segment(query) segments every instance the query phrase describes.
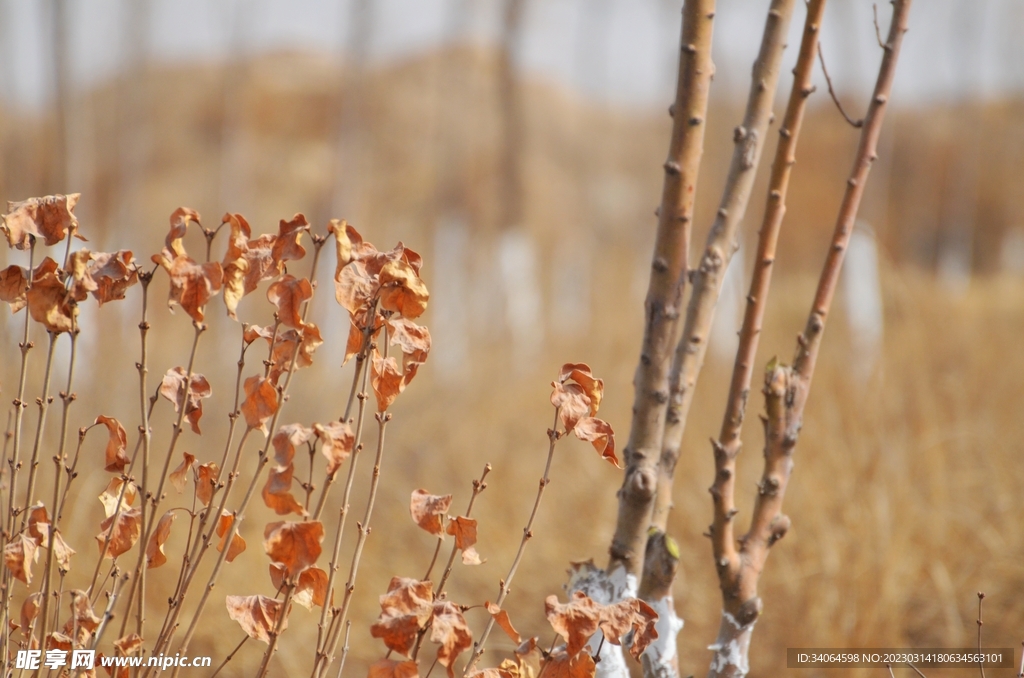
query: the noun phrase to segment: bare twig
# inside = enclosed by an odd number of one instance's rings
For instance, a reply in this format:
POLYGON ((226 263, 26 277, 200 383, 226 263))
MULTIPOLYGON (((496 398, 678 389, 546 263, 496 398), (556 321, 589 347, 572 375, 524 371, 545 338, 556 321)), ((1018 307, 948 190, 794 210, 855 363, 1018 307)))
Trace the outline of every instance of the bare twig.
MULTIPOLYGON (((977 640, 977 647, 979 655, 981 654, 982 640, 983 614, 983 601, 985 597, 984 593, 979 591, 977 595, 978 599, 977 640)), ((985 678, 984 661, 979 659, 979 667, 981 678, 985 678)))
POLYGON ((672 135, 665 165, 661 203, 657 212, 658 225, 645 308, 644 335, 639 362, 634 377, 634 402, 629 441, 625 449, 626 472, 619 496, 619 512, 611 549, 609 571, 622 566, 635 576, 640 575, 647 532, 654 501, 669 385, 669 371, 687 273, 695 193, 703 148, 709 90, 714 68, 711 57, 715 0, 688 0, 684 3, 678 76, 674 103, 670 109, 673 119, 672 135))
POLYGON ((819 45, 818 55, 822 70, 827 83, 827 87, 831 98, 839 111, 848 124, 856 128, 861 128, 864 123, 864 119, 860 119, 854 120, 846 113, 834 90, 833 85, 824 60, 823 52, 819 45))
POLYGON ((804 332, 799 336, 794 364, 790 367, 773 360, 766 369, 764 390, 766 401, 764 470, 758 488, 750 529, 740 541, 739 556, 735 563, 726 563, 722 566, 731 570, 728 587, 723 587, 724 609, 709 678, 745 676, 749 667, 748 650, 753 627, 763 607, 757 593, 758 582, 771 546, 786 534, 790 521, 781 511, 793 463, 793 454, 802 424, 804 411, 825 326, 844 257, 871 165, 876 157, 877 142, 891 90, 898 54, 907 25, 911 0, 895 0, 886 53, 883 58, 830 246, 804 332))

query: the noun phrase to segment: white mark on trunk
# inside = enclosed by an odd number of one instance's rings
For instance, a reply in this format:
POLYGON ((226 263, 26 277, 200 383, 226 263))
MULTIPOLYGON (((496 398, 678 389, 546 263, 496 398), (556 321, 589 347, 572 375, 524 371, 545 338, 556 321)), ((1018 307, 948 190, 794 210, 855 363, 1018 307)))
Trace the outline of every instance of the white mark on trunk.
MULTIPOLYGON (((598 603, 604 605, 617 602, 627 598, 635 598, 637 590, 637 578, 627 573, 624 567, 617 567, 610 575, 598 567, 591 561, 572 563, 570 571, 570 578, 566 587, 570 595, 579 590, 598 603)), ((602 646, 603 634, 599 631, 589 639, 588 646, 591 653, 597 653, 597 647, 601 647, 600 660, 597 664, 595 678, 629 678, 630 674, 622 647, 606 642, 602 646)))
POLYGON ((668 678, 678 676, 677 645, 676 639, 684 624, 683 620, 675 614, 673 596, 669 595, 660 599, 648 602, 659 615, 655 625, 658 636, 648 647, 643 655, 644 667, 644 675, 659 678, 668 678))
POLYGON ((742 626, 730 613, 723 611, 718 638, 708 649, 715 652, 710 668, 709 678, 725 675, 735 678, 740 678, 749 672, 749 648, 754 622, 742 626))

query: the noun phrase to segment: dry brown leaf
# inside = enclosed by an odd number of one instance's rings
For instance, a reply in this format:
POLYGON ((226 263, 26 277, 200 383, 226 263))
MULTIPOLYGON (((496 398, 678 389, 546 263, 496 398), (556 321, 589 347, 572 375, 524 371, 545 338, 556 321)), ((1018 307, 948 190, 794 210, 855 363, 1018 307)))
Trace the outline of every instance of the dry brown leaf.
POLYGON ((453 665, 460 654, 472 646, 472 634, 459 606, 449 601, 439 601, 434 603, 432 616, 430 640, 440 645, 437 654, 438 661, 447 669, 449 678, 454 678, 453 665))
POLYGON ((359 247, 363 242, 362 238, 356 229, 343 220, 331 219, 327 228, 328 232, 335 235, 337 261, 336 265, 335 280, 339 279, 342 269, 354 259, 353 250, 359 247))
POLYGON ((167 558, 165 553, 163 547, 169 536, 172 525, 176 517, 176 513, 171 509, 162 516, 150 538, 146 548, 147 569, 159 567, 167 562, 167 558))
POLYGON ((635 597, 602 607, 600 614, 599 627, 607 641, 617 645, 621 644, 622 638, 632 631, 633 634, 629 652, 638 662, 646 647, 659 636, 655 627, 659 615, 645 602, 635 597))
POLYGON ((272 234, 264 234, 254 240, 249 241, 243 255, 246 265, 246 269, 244 277, 244 295, 248 295, 257 289, 259 283, 276 277, 282 273, 283 265, 273 259, 273 250, 277 237, 272 234))
MULTIPOLYGON (((328 576, 325 571, 317 567, 309 567, 300 574, 292 599, 293 602, 309 610, 316 606, 323 606, 327 593, 328 576)), ((276 589, 281 589, 285 584, 285 567, 279 563, 271 563, 270 568, 271 581, 276 589)))
POLYGON ((100 525, 100 532, 96 538, 103 557, 108 558, 115 558, 131 549, 140 537, 141 527, 141 509, 131 509, 106 518, 100 525))
POLYGON ((485 607, 487 611, 493 618, 500 628, 518 645, 522 643, 523 639, 511 623, 508 613, 497 605, 489 602, 485 602, 485 607))
POLYGON ((410 513, 415 523, 429 533, 439 537, 444 534, 444 520, 452 500, 452 495, 433 495, 422 489, 417 489, 412 492, 410 502, 410 513))
POLYGON ((183 452, 183 459, 180 465, 173 471, 169 474, 168 479, 179 494, 183 491, 188 479, 189 472, 196 460, 195 456, 187 452, 183 452))
POLYGON ((211 500, 219 475, 219 466, 214 461, 198 466, 195 482, 196 482, 196 496, 204 506, 208 506, 211 500))
POLYGON ((376 397, 379 413, 387 410, 398 396, 404 390, 405 384, 404 375, 394 357, 383 358, 374 348, 372 353, 371 368, 371 384, 376 397))
POLYGON ((309 225, 304 215, 297 212, 290 221, 280 220, 279 231, 273 246, 272 255, 273 260, 281 264, 286 261, 302 259, 306 252, 299 242, 302 234, 309 230, 309 225))
POLYGON ((290 275, 286 275, 269 286, 267 293, 267 299, 277 308, 277 315, 283 325, 301 330, 303 324, 301 315, 302 305, 312 297, 312 285, 307 278, 298 279, 290 275))
POLYGON ((20 614, 20 626, 27 635, 40 610, 42 593, 36 592, 27 596, 21 607, 20 614))
POLYGON ((269 327, 264 327, 257 325, 246 325, 243 332, 243 340, 248 345, 255 341, 258 338, 263 338, 270 342, 274 337, 273 329, 269 327))
POLYGON ((603 420, 592 417, 587 417, 579 420, 573 430, 574 434, 581 440, 590 442, 602 457, 618 468, 622 468, 615 452, 614 432, 609 424, 603 420))
POLYGON ((389 262, 383 267, 378 275, 378 282, 380 289, 380 304, 383 309, 399 313, 406 318, 413 319, 419 317, 425 311, 429 297, 429 293, 425 285, 412 265, 403 260, 389 262))
POLYGON ((208 398, 212 395, 212 388, 203 374, 193 373, 191 377, 186 399, 185 385, 187 373, 183 367, 176 367, 166 371, 159 389, 159 394, 174 404, 174 412, 179 412, 183 404, 187 402, 186 415, 192 429, 197 435, 201 434, 199 422, 203 414, 202 400, 208 398))
POLYGON ((197 225, 201 225, 201 219, 199 213, 187 207, 178 207, 171 215, 169 219, 170 225, 169 231, 165 239, 165 245, 168 250, 176 256, 185 254, 185 250, 181 242, 186 233, 188 224, 194 221, 197 225))
POLYGON ((458 549, 463 550, 471 548, 477 542, 477 520, 461 516, 457 516, 449 521, 446 532, 455 537, 456 544, 458 549))
POLYGON ((221 263, 223 274, 224 299, 228 314, 233 319, 237 320, 236 310, 239 302, 246 293, 245 286, 245 280, 249 267, 249 262, 245 256, 248 249, 248 242, 251 235, 251 229, 248 223, 242 215, 226 213, 222 218, 222 224, 228 224, 230 229, 227 251, 221 263))
POLYGON ((384 324, 384 320, 380 313, 375 310, 373 319, 374 327, 370 330, 367 310, 363 309, 350 316, 349 333, 343 365, 347 363, 352 357, 363 353, 367 346, 367 333, 369 329, 371 338, 377 336, 384 324))
POLYGON ((381 639, 390 650, 409 656, 422 627, 419 623, 415 615, 410 614, 396 615, 382 614, 370 629, 372 637, 381 639))
POLYGON ((274 510, 277 515, 286 515, 292 513, 300 515, 306 515, 305 509, 295 498, 291 492, 294 470, 294 466, 291 462, 284 466, 273 466, 269 472, 267 481, 262 491, 262 497, 266 506, 274 510))
POLYGON ((366 309, 376 293, 378 288, 375 276, 369 272, 366 264, 356 259, 344 267, 335 281, 335 297, 339 304, 353 316, 366 309))
POLYGON ((480 557, 474 547, 468 547, 462 551, 462 555, 461 557, 463 565, 479 565, 484 562, 480 557))
POLYGON ((541 669, 544 678, 594 678, 596 671, 596 664, 592 656, 588 653, 582 653, 573 655, 563 650, 551 654, 541 669))
POLYGON ((5 564, 14 577, 27 584, 31 584, 32 576, 31 566, 39 559, 38 546, 37 541, 23 533, 15 536, 4 548, 4 558, 5 564))
POLYGON ((27 532, 39 546, 46 547, 48 543, 49 526, 50 520, 45 506, 41 503, 37 503, 28 509, 29 515, 26 528, 27 532))
POLYGON ((367 678, 419 678, 417 663, 414 661, 402 661, 402 662, 386 659, 382 659, 370 665, 367 678))
MULTIPOLYGON (((10 304, 12 313, 16 313, 27 305, 28 270, 19 266, 11 266, 0 272, 0 300, 6 301, 10 304)), ((32 275, 33 281, 37 281, 57 271, 58 267, 57 263, 50 257, 45 257, 41 263, 33 269, 32 275)))
POLYGON ((264 534, 264 548, 271 560, 284 566, 286 577, 292 577, 315 564, 322 550, 321 543, 324 536, 324 527, 320 521, 305 521, 303 522, 275 522, 267 525, 264 534))
POLYGON ((114 641, 113 644, 121 655, 127 656, 132 654, 141 648, 144 639, 136 633, 132 633, 114 641))
POLYGON ((592 375, 589 365, 582 363, 575 364, 567 363, 562 366, 558 380, 563 383, 570 379, 580 385, 590 400, 590 416, 595 416, 603 399, 603 380, 597 378, 592 375))
POLYGON ((92 632, 96 631, 103 620, 96 615, 93 609, 88 596, 84 591, 78 589, 70 591, 71 599, 70 608, 72 612, 72 618, 68 623, 73 622, 87 631, 92 632))
POLYGON ((71 253, 68 258, 67 268, 71 278, 70 294, 72 298, 79 302, 88 298, 88 294, 97 290, 98 286, 91 274, 90 265, 92 261, 92 255, 86 248, 71 253))
POLYGON ((108 518, 118 511, 118 506, 120 503, 120 511, 129 511, 134 503, 137 495, 137 488, 133 482, 129 481, 126 488, 124 479, 120 477, 113 477, 109 482, 107 488, 98 496, 99 500, 104 507, 105 517, 108 518))
POLYGON ((427 328, 416 324, 409 320, 399 317, 393 317, 388 322, 389 327, 390 343, 399 346, 403 355, 403 361, 402 365, 405 385, 409 383, 415 375, 419 366, 426 362, 431 346, 431 338, 427 328))
POLYGON ((111 301, 125 299, 126 290, 138 282, 137 268, 133 261, 133 253, 128 250, 121 250, 111 253, 93 253, 90 270, 90 274, 96 285, 96 289, 92 293, 99 306, 111 301))
POLYGON ((323 342, 319 328, 313 323, 307 323, 302 329, 300 342, 300 332, 294 329, 289 329, 283 332, 279 332, 276 338, 272 355, 273 364, 269 375, 270 379, 275 385, 279 383, 280 376, 288 372, 291 368, 293 359, 296 369, 308 367, 313 363, 313 355, 315 351, 323 342), (298 355, 295 354, 298 347, 298 355))
POLYGON ((52 246, 62 241, 69 232, 81 240, 87 240, 78 233, 78 222, 73 211, 80 197, 79 193, 64 195, 52 195, 30 199, 19 202, 8 202, 8 213, 1 217, 0 229, 6 236, 10 246, 23 251, 30 247, 32 237, 42 237, 47 246, 52 246))
POLYGON ((432 582, 398 577, 393 577, 386 593, 380 596, 381 615, 371 629, 371 636, 382 639, 391 650, 407 655, 415 643, 420 630, 424 628, 433 615, 433 603, 432 582))
MULTIPOLYGON (((282 613, 283 603, 263 595, 243 596, 229 596, 225 597, 229 617, 237 622, 249 637, 259 640, 269 644, 270 634, 276 627, 278 618, 282 613)), ((281 624, 282 631, 288 627, 287 614, 281 624)))
POLYGON ((35 274, 33 283, 26 293, 27 304, 32 318, 44 326, 48 332, 57 333, 70 332, 74 327, 74 320, 78 313, 77 308, 71 295, 55 272, 49 272, 36 277, 35 274))
POLYGON ((249 429, 258 429, 267 435, 266 423, 274 414, 279 406, 277 389, 270 379, 256 375, 246 379, 244 383, 245 399, 240 408, 249 429))
POLYGON ((501 668, 487 668, 477 670, 467 675, 466 678, 520 678, 518 667, 515 663, 510 660, 503 660, 501 668))
POLYGON ((590 402, 582 387, 574 382, 563 383, 559 382, 552 382, 553 391, 549 400, 558 410, 559 417, 566 431, 572 431, 582 417, 588 416, 590 409, 590 402))
POLYGON ((333 421, 325 425, 314 424, 313 428, 316 436, 321 442, 321 452, 327 461, 326 474, 332 477, 353 452, 354 444, 354 434, 348 423, 333 421))
POLYGON ((70 557, 77 552, 67 544, 59 530, 55 529, 53 536, 53 552, 60 569, 66 572, 70 570, 70 557))
POLYGON ((71 650, 73 646, 73 639, 69 636, 59 632, 54 631, 47 635, 45 646, 47 650, 63 650, 66 652, 71 650))
POLYGON ((114 418, 101 415, 96 418, 94 424, 103 425, 107 428, 109 436, 105 452, 105 471, 121 473, 130 462, 126 454, 127 436, 124 427, 114 418))
MULTIPOLYGON (((227 510, 223 510, 219 518, 216 531, 218 536, 221 538, 217 547, 218 551, 223 551, 227 537, 234 521, 234 514, 227 510)), ((247 545, 245 541, 238 532, 236 528, 226 555, 227 562, 231 562, 241 553, 245 551, 247 545)))
POLYGON ((205 316, 205 304, 222 288, 223 278, 223 271, 219 262, 208 262, 200 264, 184 253, 170 258, 166 249, 160 254, 152 256, 152 261, 160 265, 168 274, 170 281, 168 305, 172 310, 175 304, 179 304, 196 323, 202 323, 205 316))
POLYGON ((545 601, 545 610, 547 618, 554 630, 567 641, 567 651, 570 657, 574 656, 581 651, 589 639, 598 629, 601 606, 578 590, 567 604, 560 604, 556 595, 548 596, 545 601))
POLYGON ((307 442, 312 438, 314 431, 299 424, 295 423, 279 427, 272 440, 275 451, 275 463, 283 467, 291 464, 295 454, 295 448, 307 442))

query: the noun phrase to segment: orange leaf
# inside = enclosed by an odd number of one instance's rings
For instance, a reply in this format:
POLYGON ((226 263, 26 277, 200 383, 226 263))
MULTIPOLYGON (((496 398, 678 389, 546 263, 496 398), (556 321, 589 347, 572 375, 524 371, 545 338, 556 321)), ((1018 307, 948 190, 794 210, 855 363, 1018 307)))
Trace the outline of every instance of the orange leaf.
POLYGON ((170 473, 168 478, 172 485, 178 493, 183 492, 187 480, 187 476, 193 465, 196 460, 195 456, 187 452, 183 452, 183 459, 181 463, 175 470, 170 473))
POLYGON ((447 533, 455 537, 457 548, 461 550, 465 550, 473 546, 477 540, 477 520, 461 516, 457 516, 449 521, 447 528, 447 533))
POLYGON ((573 429, 574 434, 581 440, 590 442, 602 457, 617 467, 622 468, 615 453, 614 433, 610 425, 603 420, 592 417, 586 417, 578 421, 573 429))
POLYGON ((634 632, 629 652, 638 661, 649 643, 658 637, 655 625, 659 615, 645 602, 635 597, 602 607, 600 611, 599 627, 607 641, 617 645, 621 644, 621 639, 629 633, 634 632))
POLYGON ((100 532, 96 537, 103 558, 115 558, 131 549, 140 537, 141 527, 141 509, 132 509, 127 511, 116 514, 116 523, 114 515, 107 518, 100 525, 100 532))
MULTIPOLYGON (((27 305, 28 270, 19 266, 13 265, 0 272, 0 300, 10 303, 12 313, 16 313, 27 305)), ((53 274, 58 268, 57 264, 51 257, 45 257, 41 263, 33 269, 32 276, 34 282, 40 280, 49 274, 53 274)))
POLYGON ((115 647, 122 655, 127 656, 132 654, 141 648, 144 639, 136 633, 132 633, 117 640, 112 643, 115 647))
POLYGON ((31 584, 32 576, 31 567, 38 559, 38 546, 35 540, 23 533, 12 538, 4 548, 4 562, 14 577, 27 584, 31 584))
MULTIPOLYGON (((228 534, 234 521, 234 514, 224 509, 218 520, 217 531, 218 536, 221 537, 217 547, 218 551, 223 551, 228 534)), ((231 543, 228 549, 226 557, 227 562, 231 562, 242 552, 246 549, 246 541, 237 533, 237 527, 235 533, 232 537, 231 543)))
POLYGON ((248 241, 251 234, 251 229, 248 223, 242 215, 226 213, 222 218, 222 224, 229 224, 230 231, 227 250, 221 264, 223 275, 224 298, 228 314, 232 319, 237 319, 236 311, 238 303, 246 293, 245 286, 245 278, 249 267, 249 263, 245 255, 248 250, 248 241))
POLYGON ((179 412, 183 404, 187 403, 185 412, 192 429, 197 435, 202 433, 199 427, 199 421, 203 415, 202 400, 212 395, 212 389, 207 379, 202 374, 192 373, 186 399, 186 392, 185 385, 187 373, 183 367, 176 367, 167 371, 164 376, 159 391, 160 395, 173 403, 175 413, 179 412))
POLYGON ((86 240, 77 232, 78 222, 73 211, 80 197, 79 193, 64 195, 52 195, 30 199, 19 202, 8 202, 8 213, 2 216, 0 228, 6 236, 10 246, 20 250, 29 249, 31 237, 42 237, 47 246, 52 246, 62 241, 69 231, 81 240, 86 240))
POLYGON ((589 653, 571 654, 567 651, 558 651, 549 656, 541 670, 545 678, 594 678, 596 671, 596 664, 593 658, 589 653))
POLYGON ((576 591, 571 601, 563 605, 559 603, 557 596, 553 595, 547 597, 545 601, 545 608, 546 616, 554 630, 567 640, 567 652, 570 657, 577 655, 583 648, 591 636, 598 630, 600 611, 600 606, 582 592, 576 591))
POLYGON ((277 314, 282 324, 300 330, 303 326, 301 315, 301 308, 303 303, 312 297, 312 285, 307 278, 297 279, 290 275, 286 275, 269 286, 267 293, 267 298, 277 309, 277 314))
POLYGON ((309 441, 314 431, 299 424, 289 424, 280 427, 272 440, 275 451, 275 462, 282 467, 290 465, 294 457, 296 447, 309 441))
POLYGON ((38 592, 27 596, 21 607, 20 614, 20 625, 27 635, 34 621, 38 615, 40 610, 40 602, 42 594, 38 592))
POLYGON ((428 581, 419 581, 407 578, 393 577, 385 594, 380 597, 382 612, 378 620, 371 628, 371 635, 376 638, 381 638, 389 649, 408 656, 417 638, 420 629, 425 628, 433 613, 433 604, 432 583, 428 581))
POLYGON ((86 248, 69 254, 67 268, 71 278, 70 296, 79 302, 87 299, 89 293, 98 289, 98 285, 92 277, 89 265, 92 260, 92 255, 86 248))
POLYGON ((279 232, 273 246, 272 259, 280 264, 289 260, 297 260, 303 258, 305 254, 305 250, 299 243, 302 233, 309 230, 309 225, 304 215, 296 212, 291 221, 280 220, 279 227, 279 232))
POLYGON ((294 513, 305 516, 306 512, 303 507, 294 497, 291 492, 294 469, 294 465, 290 462, 285 466, 275 466, 270 470, 267 481, 262 491, 262 497, 266 506, 274 510, 277 515, 284 515, 294 513))
MULTIPOLYGON (((243 596, 229 596, 225 597, 229 617, 237 622, 249 637, 259 640, 269 644, 270 634, 276 627, 278 618, 282 613, 283 603, 263 595, 243 596)), ((287 615, 281 625, 281 630, 287 629, 287 615)))
POLYGON ((169 231, 165 239, 165 247, 176 256, 185 254, 185 250, 181 244, 181 241, 186 233, 187 227, 190 222, 194 222, 198 225, 201 225, 201 219, 199 213, 187 207, 178 207, 171 215, 169 219, 170 225, 169 231))
POLYGON ((221 288, 223 281, 223 271, 219 262, 208 262, 200 264, 185 254, 169 257, 169 252, 165 250, 160 254, 151 257, 152 261, 160 265, 168 274, 170 281, 168 305, 172 310, 175 304, 179 304, 196 323, 202 323, 205 316, 205 305, 221 288))
POLYGON ((439 662, 447 668, 449 678, 454 678, 453 665, 458 656, 472 645, 472 634, 459 607, 450 601, 439 601, 434 603, 430 640, 440 644, 437 655, 439 662))
POLYGON ((425 285, 412 265, 403 260, 389 262, 383 267, 378 275, 378 283, 380 287, 380 304, 383 309, 400 313, 404 317, 411 319, 417 318, 425 311, 429 297, 429 293, 425 285))
POLYGON ((241 411, 245 419, 247 426, 251 429, 258 429, 267 435, 266 422, 272 417, 279 407, 277 389, 269 379, 256 375, 245 379, 244 386, 246 397, 241 407, 241 411))
POLYGON ((568 363, 563 365, 558 380, 563 383, 569 380, 576 382, 585 392, 590 401, 590 416, 596 415, 603 398, 603 380, 595 378, 591 373, 591 368, 585 363, 574 364, 568 363))
POLYGON ((173 510, 169 510, 162 516, 150 538, 146 550, 147 568, 155 568, 160 566, 167 562, 167 558, 163 548, 163 546, 169 537, 172 524, 176 518, 176 514, 173 510))
POLYGON ((272 382, 276 385, 281 375, 290 371, 294 359, 296 369, 308 367, 313 363, 313 353, 323 342, 319 329, 314 323, 307 323, 301 330, 301 342, 299 330, 291 329, 279 333, 276 338, 272 355, 273 364, 269 375, 272 382))
POLYGON ((561 422, 567 431, 573 430, 579 420, 587 416, 590 410, 590 400, 580 385, 572 382, 566 383, 552 382, 553 391, 550 400, 551 404, 557 408, 561 422))
POLYGON ((133 253, 128 250, 120 250, 113 253, 94 253, 92 257, 91 276, 97 287, 92 293, 99 306, 111 301, 125 299, 126 290, 138 282, 137 268, 133 261, 133 253))
POLYGON ((354 445, 354 435, 349 424, 336 421, 332 421, 326 425, 314 424, 314 431, 321 444, 321 452, 327 461, 326 471, 329 476, 333 476, 352 452, 354 445))
POLYGON ((256 290, 260 282, 274 278, 281 274, 284 265, 273 258, 273 249, 278 237, 272 234, 265 234, 254 240, 249 241, 243 255, 246 267, 244 278, 244 287, 242 292, 246 295, 256 290))
POLYGON ((281 564, 284 568, 286 577, 295 576, 307 568, 314 565, 322 550, 321 543, 324 537, 324 528, 322 523, 318 521, 295 522, 276 522, 267 525, 264 534, 264 549, 272 561, 281 564))
POLYGON ((42 275, 35 279, 30 289, 27 290, 26 295, 29 311, 33 319, 43 325, 50 332, 57 333, 70 332, 74 326, 74 319, 77 314, 77 309, 73 303, 73 299, 61 280, 54 271, 42 275))
MULTIPOLYGON (((317 567, 309 567, 300 574, 292 600, 310 611, 313 606, 323 606, 326 599, 328 579, 327 572, 317 567)), ((285 567, 279 563, 271 563, 270 572, 272 583, 276 589, 281 589, 285 582, 285 567)))
POLYGON ((130 510, 137 496, 137 488, 130 480, 125 488, 125 481, 120 477, 112 477, 105 490, 98 496, 99 500, 104 507, 105 517, 109 518, 117 512, 120 503, 120 511, 126 511, 130 510))
POLYGON ((410 503, 410 512, 414 522, 427 532, 439 537, 443 535, 444 527, 444 517, 450 506, 452 499, 452 495, 433 495, 422 489, 412 491, 410 503))
POLYGON ((335 236, 337 261, 336 265, 335 280, 339 279, 342 269, 354 259, 353 250, 364 242, 358 231, 343 220, 332 219, 329 223, 327 230, 335 236))
POLYGON ((522 639, 520 635, 512 625, 508 615, 507 611, 503 610, 497 605, 489 602, 485 602, 485 607, 489 614, 493 617, 495 621, 517 645, 522 643, 522 639))
POLYGON ((127 436, 124 427, 114 418, 101 415, 95 419, 95 424, 102 424, 107 428, 109 436, 105 452, 105 471, 121 473, 130 462, 126 454, 127 436))
POLYGON ((212 497, 216 483, 219 477, 219 466, 214 461, 198 466, 196 480, 196 493, 197 497, 204 506, 208 506, 212 497))
POLYGON ((376 276, 370 273, 365 263, 357 260, 352 262, 344 267, 335 281, 335 297, 339 304, 353 316, 367 308, 370 301, 376 293, 377 289, 376 276))
POLYGON ((367 678, 419 678, 418 669, 417 665, 415 661, 404 661, 400 662, 387 659, 381 659, 374 663, 370 666, 367 678))
POLYGON ((371 363, 371 383, 376 397, 379 413, 387 410, 397 397, 404 389, 405 385, 404 374, 400 369, 394 357, 383 358, 374 348, 371 363))
POLYGON ((71 637, 59 632, 52 632, 46 636, 46 649, 51 650, 59 650, 70 651, 73 645, 73 641, 71 637))
POLYGON ((431 338, 427 328, 416 324, 409 320, 399 317, 393 317, 388 322, 389 327, 390 343, 399 346, 403 355, 403 361, 402 366, 405 384, 409 383, 415 375, 418 367, 426 361, 431 347, 431 338))

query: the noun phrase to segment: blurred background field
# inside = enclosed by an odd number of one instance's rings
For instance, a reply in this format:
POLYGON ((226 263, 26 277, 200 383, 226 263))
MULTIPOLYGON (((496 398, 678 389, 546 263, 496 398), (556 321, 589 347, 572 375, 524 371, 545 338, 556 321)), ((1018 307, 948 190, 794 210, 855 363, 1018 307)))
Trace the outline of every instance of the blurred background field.
MULTIPOLYGON (((408 496, 415 487, 455 495, 453 513, 463 507, 485 462, 495 467, 477 507, 483 566, 456 568, 450 597, 471 606, 493 598, 517 546, 545 460, 549 383, 563 362, 588 362, 606 382, 602 412, 625 443, 669 120, 680 2, 431 0, 170 3, 145 0, 74 3, 5 1, 0 4, 5 50, 0 118, 0 198, 12 200, 59 192, 83 192, 77 212, 91 250, 131 249, 142 262, 160 249, 173 208, 187 204, 213 227, 225 211, 243 213, 259 234, 303 211, 320 234, 331 216, 346 218, 381 249, 401 241, 422 254, 432 304, 423 318, 435 340, 430 360, 395 406, 372 531, 358 582, 348 672, 357 676, 386 649, 368 633, 390 576, 422 576, 435 544, 408 517, 408 496)), ((752 676, 778 674, 788 647, 972 646, 978 591, 986 591, 985 645, 1019 648, 1024 632, 1024 421, 1022 413, 1024 292, 1024 69, 1019 37, 1024 11, 1019 0, 917 2, 880 152, 861 211, 863 225, 819 364, 786 507, 795 527, 770 557, 761 591, 767 608, 754 636, 752 676)), ((704 672, 718 624, 720 598, 706 538, 713 467, 708 438, 719 429, 749 260, 766 193, 762 175, 744 222, 744 245, 730 274, 685 440, 670 528, 683 553, 675 603, 686 624, 680 638, 682 676, 704 672)), ((800 141, 759 365, 776 355, 788 359, 804 320, 858 137, 830 103, 822 78, 800 141)), ((581 442, 561 443, 537 525, 507 607, 521 633, 551 640, 542 598, 561 591, 569 561, 606 558, 621 475, 581 442)), ((137 423, 138 287, 122 303, 82 306, 82 352, 72 430, 103 414, 119 417, 132 437, 137 423)), ((721 7, 714 86, 697 207, 695 248, 703 242, 727 168, 764 6, 721 7)), ((348 319, 333 299, 329 246, 311 316, 325 332, 314 367, 298 373, 281 421, 311 423, 341 416, 353 367, 341 368, 348 319)), ((867 1, 833 0, 822 38, 829 69, 847 111, 862 112, 879 55, 867 1)), ((196 367, 213 383, 200 438, 187 431, 180 447, 206 462, 220 456, 233 389, 239 329, 213 300, 196 367)), ((250 546, 221 579, 192 652, 222 658, 243 636, 219 602, 224 594, 273 593, 260 543, 263 524, 274 517, 261 506, 250 511, 243 532, 250 546)), ((186 314, 165 312, 166 281, 159 273, 152 289, 151 381, 187 359, 191 330, 186 314)), ((66 529, 79 553, 69 580, 90 577, 105 473, 80 476, 66 529)), ((300 675, 308 669, 317 615, 294 610, 273 675, 300 675)), ((738 492, 741 521, 748 516, 760 467, 761 426, 749 415, 738 492)), ((16 393, 21 317, 2 311, 2 398, 16 393)), ((267 324, 272 307, 254 293, 238 309, 244 322, 267 324)), ((250 641, 226 673, 250 675, 264 646, 250 641)), ((154 450, 165 450, 172 414, 162 401, 154 418, 154 450)), ((167 593, 154 578, 149 617, 161 619, 167 593)), ((29 394, 35 398, 43 361, 34 352, 29 394)), ((26 264, 24 254, 3 248, 0 265, 26 264)), ((359 479, 353 509, 361 515, 366 483, 359 479)), ((57 416, 51 411, 47 443, 55 446, 57 416)), ((62 344, 55 375, 64 375, 68 353, 62 344)), ((168 554, 180 553, 183 531, 171 537, 168 554)), ((98 460, 103 445, 91 439, 85 452, 98 460)), ((475 630, 484 625, 481 610, 467 613, 475 630)), ((308 275, 308 256, 290 271, 308 275)), ((510 643, 494 637, 495 658, 510 643)), ((260 368, 250 354, 246 375, 260 368)))

